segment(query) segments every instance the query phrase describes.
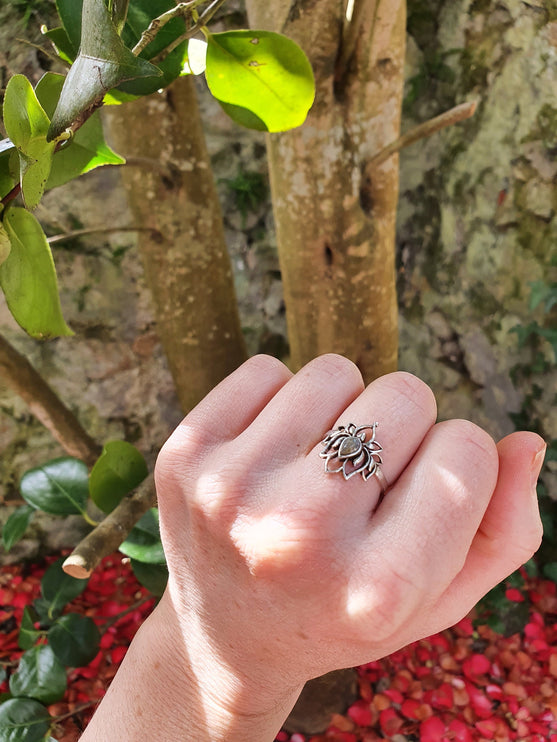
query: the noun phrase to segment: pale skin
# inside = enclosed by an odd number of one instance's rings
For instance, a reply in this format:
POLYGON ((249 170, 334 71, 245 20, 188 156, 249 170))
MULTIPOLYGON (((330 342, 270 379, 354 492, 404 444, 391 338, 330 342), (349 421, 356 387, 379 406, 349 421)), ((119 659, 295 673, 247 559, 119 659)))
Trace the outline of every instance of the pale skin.
POLYGON ((531 557, 542 540, 535 485, 546 447, 535 433, 514 433, 496 444, 486 432, 464 419, 436 423, 436 404, 431 390, 415 376, 401 372, 384 376, 365 388, 357 368, 343 357, 321 356, 293 376, 283 364, 265 355, 252 358, 211 392, 184 420, 162 449, 155 467, 162 536, 171 577, 164 598, 138 633, 107 694, 80 742, 133 742, 155 739, 159 742, 272 742, 307 680, 337 668, 353 666, 385 656, 404 645, 457 623, 488 590, 531 557), (376 437, 383 447, 383 472, 391 485, 378 508, 379 481, 326 473, 319 454, 324 433, 340 424, 367 424, 379 421, 376 437))

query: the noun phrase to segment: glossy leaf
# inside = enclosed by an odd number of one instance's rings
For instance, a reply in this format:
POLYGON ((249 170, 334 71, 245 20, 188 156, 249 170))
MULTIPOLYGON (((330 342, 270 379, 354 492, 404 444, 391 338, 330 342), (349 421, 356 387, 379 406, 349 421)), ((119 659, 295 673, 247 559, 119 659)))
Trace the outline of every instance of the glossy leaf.
POLYGON ((68 74, 47 136, 49 140, 56 138, 85 112, 100 104, 106 92, 124 81, 144 77, 160 76, 160 70, 145 60, 136 56, 124 45, 113 24, 107 8, 102 0, 83 0, 81 44, 79 54, 68 74))
POLYGON ((315 90, 314 79, 310 63, 302 50, 291 40, 279 34, 265 31, 253 31, 241 30, 209 35, 206 65, 206 79, 211 92, 233 119, 245 126, 252 128, 264 128, 271 132, 283 131, 302 125, 313 102, 315 90))
POLYGON ((77 54, 77 52, 63 27, 55 27, 57 28, 48 29, 43 31, 43 35, 51 41, 61 59, 70 64, 73 62, 77 54))
POLYGON ((9 236, 2 223, 0 221, 0 265, 7 259, 11 250, 11 244, 9 236))
POLYGON ((57 658, 49 645, 42 645, 27 650, 21 657, 17 671, 11 676, 9 685, 10 691, 14 697, 29 697, 46 704, 54 703, 63 697, 67 686, 66 670, 57 658))
POLYGON ((0 704, 0 741, 5 742, 42 742, 49 731, 52 720, 46 708, 38 701, 28 698, 14 698, 0 704))
POLYGON ((9 193, 19 179, 19 158, 15 147, 10 139, 0 140, 0 199, 9 193))
POLYGON ((94 658, 98 652, 100 639, 100 633, 95 623, 91 618, 73 613, 69 613, 58 619, 48 632, 48 640, 56 656, 62 664, 68 667, 80 667, 89 664, 94 658))
POLYGON ((81 41, 81 24, 83 0, 56 0, 56 7, 71 46, 74 53, 74 57, 77 56, 81 41))
POLYGON ((20 486, 20 492, 25 501, 34 508, 56 515, 79 514, 84 514, 88 495, 88 470, 86 464, 78 459, 70 457, 63 457, 51 461, 41 466, 31 469, 23 475, 20 486))
POLYGON ((188 40, 187 57, 184 61, 184 64, 182 72, 183 75, 190 74, 199 75, 205 72, 206 67, 207 47, 207 42, 204 40, 193 38, 188 40))
POLYGON ((156 508, 151 508, 142 517, 134 527, 126 539, 119 547, 120 552, 133 559, 150 564, 161 564, 165 563, 165 557, 160 537, 158 511, 156 508))
POLYGON ((154 595, 158 597, 162 596, 166 587, 168 579, 168 569, 166 564, 150 564, 131 559, 131 566, 134 574, 139 583, 142 585, 154 595))
MULTIPOLYGON (((103 165, 119 165, 125 163, 125 159, 116 154, 105 142, 100 116, 97 111, 86 121, 69 141, 54 156, 50 175, 46 187, 48 189, 59 186, 83 174, 103 165)), ((36 94, 41 104, 48 115, 53 115, 62 90, 65 78, 61 75, 50 73, 46 73, 36 86, 36 94)))
POLYGON ((35 510, 28 505, 23 505, 16 509, 9 517, 6 521, 2 530, 2 540, 5 551, 8 552, 22 537, 27 529, 35 510))
POLYGON ((35 629, 35 620, 37 615, 34 609, 27 605, 24 609, 18 637, 18 644, 21 649, 26 650, 32 648, 41 634, 41 630, 35 629))
POLYGON ((57 336, 66 336, 74 334, 64 321, 59 298, 57 278, 50 248, 41 226, 35 217, 25 209, 17 207, 9 207, 5 212, 3 223, 10 240, 11 246, 10 254, 0 266, 0 285, 4 292, 9 309, 17 322, 30 336, 42 339, 57 336))
POLYGON ((61 558, 48 567, 41 581, 41 590, 43 598, 49 603, 48 614, 50 618, 60 613, 65 606, 72 600, 81 594, 88 584, 88 579, 77 579, 65 573, 62 568, 63 558, 61 558))
POLYGON ((141 453, 132 445, 124 441, 111 441, 106 443, 100 456, 90 473, 89 486, 90 496, 98 507, 105 512, 111 512, 126 494, 130 492, 144 480, 148 473, 147 465, 141 453))
MULTIPOLYGON (((120 85, 118 89, 137 96, 150 94, 168 85, 181 74, 187 52, 187 42, 184 41, 156 66, 162 71, 162 76, 134 80, 120 85)), ((124 43, 131 48, 137 43, 142 33, 148 26, 152 19, 159 16, 174 6, 173 0, 132 0, 128 12, 127 21, 122 36, 124 43)), ((159 31, 152 42, 141 53, 140 58, 151 59, 164 49, 185 32, 185 26, 183 18, 177 17, 165 24, 159 31)))
POLYGON ((29 80, 23 75, 14 75, 9 81, 5 91, 3 111, 4 123, 8 136, 18 150, 20 157, 20 179, 24 201, 28 209, 34 209, 38 204, 43 194, 50 171, 55 143, 46 139, 50 123, 49 119, 39 102, 29 80))

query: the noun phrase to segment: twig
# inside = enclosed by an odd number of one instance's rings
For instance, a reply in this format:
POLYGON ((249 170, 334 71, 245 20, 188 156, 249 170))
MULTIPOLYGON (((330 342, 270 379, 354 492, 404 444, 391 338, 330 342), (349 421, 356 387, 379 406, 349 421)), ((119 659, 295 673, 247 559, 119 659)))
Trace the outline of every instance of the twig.
POLYGON ((51 433, 69 455, 82 459, 88 466, 92 466, 99 456, 102 448, 83 428, 76 417, 63 403, 58 396, 33 367, 26 358, 17 351, 5 338, 0 335, 0 376, 5 380, 6 384, 24 400, 32 412, 51 433))
POLYGON ((203 0, 189 0, 189 2, 181 2, 177 5, 159 16, 153 19, 147 28, 142 34, 138 42, 132 50, 132 53, 137 56, 147 47, 156 36, 161 28, 174 18, 184 14, 189 10, 194 8, 200 4, 203 0))
POLYGON ((34 48, 39 51, 52 61, 57 62, 63 61, 59 56, 51 52, 40 45, 32 42, 28 40, 16 37, 15 40, 20 43, 34 48))
POLYGON ((102 625, 103 632, 106 632, 109 628, 117 623, 120 619, 129 614, 135 611, 143 605, 150 602, 154 599, 154 595, 148 595, 138 600, 133 604, 124 610, 106 620, 102 625))
POLYGON ((151 232, 155 236, 162 236, 158 230, 146 227, 135 227, 101 227, 76 230, 51 236, 47 238, 48 244, 56 244, 68 240, 92 234, 97 234, 123 232, 151 232))
POLYGON ((428 137, 442 129, 469 118, 476 112, 477 102, 467 102, 459 105, 415 127, 394 141, 381 150, 366 163, 366 169, 380 165, 390 157, 404 148, 420 140, 428 137))
POLYGON ((19 182, 1 199, 0 203, 4 206, 17 198, 21 191, 21 183, 19 182))
POLYGON ((55 722, 58 723, 68 718, 70 718, 78 714, 87 709, 97 705, 99 701, 89 701, 91 702, 86 702, 77 706, 72 710, 67 712, 64 714, 53 717, 55 722))
POLYGON ((102 559, 116 550, 125 539, 139 518, 155 503, 156 499, 153 475, 149 476, 132 494, 124 498, 114 510, 92 531, 79 543, 63 563, 63 568, 65 572, 73 577, 80 579, 88 578, 102 559))
POLYGON ((178 46, 184 41, 190 39, 208 23, 215 14, 224 4, 227 0, 214 0, 211 4, 199 17, 196 23, 182 35, 176 39, 154 58, 150 60, 152 64, 156 64, 162 61, 178 46))

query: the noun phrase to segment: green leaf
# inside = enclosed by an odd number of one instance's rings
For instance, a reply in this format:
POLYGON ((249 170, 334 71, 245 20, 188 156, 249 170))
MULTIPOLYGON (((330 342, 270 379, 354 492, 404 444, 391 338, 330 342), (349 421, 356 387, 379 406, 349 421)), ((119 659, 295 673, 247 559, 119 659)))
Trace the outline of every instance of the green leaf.
POLYGON ((42 742, 49 732, 52 720, 46 708, 40 702, 27 698, 15 698, 4 702, 0 706, 0 741, 5 742, 42 742))
POLYGON ((4 548, 6 552, 10 551, 13 545, 21 539, 25 532, 35 511, 28 505, 23 505, 15 510, 6 521, 2 530, 2 539, 4 548))
POLYGON ((530 309, 533 310, 537 308, 542 301, 545 304, 544 309, 546 313, 549 313, 555 304, 557 304, 557 283, 548 284, 543 280, 539 280, 530 283, 531 290, 530 301, 530 309))
POLYGON ((43 194, 50 171, 55 144, 46 138, 50 123, 49 119, 39 102, 30 83, 24 75, 15 75, 9 80, 5 93, 3 111, 4 123, 8 136, 20 153, 20 177, 23 198, 27 207, 32 210, 37 206, 43 194))
POLYGON ((91 618, 73 613, 69 613, 58 619, 48 632, 48 640, 55 654, 62 664, 69 667, 82 667, 92 661, 98 652, 100 639, 99 629, 91 618))
POLYGON ((51 41, 61 59, 70 64, 72 63, 77 55, 77 49, 75 49, 67 33, 63 27, 56 27, 56 28, 44 30, 43 35, 51 41))
POLYGON ((0 140, 0 199, 9 193, 18 181, 19 175, 19 157, 16 149, 10 139, 0 140))
POLYGON ((313 73, 309 62, 303 51, 291 40, 280 34, 264 31, 253 31, 241 30, 209 35, 206 65, 206 79, 211 92, 233 119, 252 128, 261 128, 261 124, 270 132, 284 131, 299 126, 303 123, 314 100, 315 88, 313 73))
POLYGON ((543 574, 547 579, 557 582, 557 562, 549 562, 543 566, 542 570, 543 574))
POLYGON ((158 512, 157 508, 151 508, 142 517, 134 527, 126 539, 119 547, 120 552, 133 559, 151 564, 161 564, 165 563, 165 557, 160 537, 158 512))
POLYGON ((106 443, 101 454, 90 473, 89 486, 90 496, 98 507, 106 513, 111 512, 121 500, 126 495, 141 483, 148 474, 147 466, 141 453, 132 445, 124 441, 113 441, 106 443))
POLYGON ((182 75, 192 74, 197 75, 203 74, 206 69, 207 46, 207 42, 204 40, 193 38, 188 40, 187 52, 187 56, 183 63, 182 75))
POLYGON ((29 606, 25 606, 23 614, 18 637, 18 644, 20 648, 24 650, 31 649, 35 644, 42 632, 39 630, 35 629, 35 621, 38 617, 34 609, 29 606))
POLYGON ((0 266, 7 259, 11 250, 11 244, 9 236, 2 223, 0 221, 0 266))
POLYGON ((48 567, 41 581, 41 590, 43 598, 49 603, 48 613, 50 618, 60 613, 65 606, 72 600, 81 594, 87 585, 89 579, 77 579, 65 573, 62 568, 64 558, 61 558, 48 567))
POLYGON ((86 112, 90 111, 100 104, 106 92, 124 81, 142 77, 156 76, 160 74, 158 68, 143 59, 134 56, 122 41, 115 28, 103 0, 83 0, 82 25, 82 34, 80 52, 66 78, 60 98, 47 135, 48 140, 54 139, 86 112))
POLYGON ((0 285, 4 291, 9 309, 17 322, 32 337, 42 339, 50 337, 74 335, 63 319, 53 258, 45 235, 37 219, 25 209, 18 207, 9 207, 5 213, 3 223, 10 239, 11 249, 10 254, 0 267, 0 285))
POLYGON ((65 669, 57 658, 49 645, 41 645, 28 650, 22 655, 17 671, 11 676, 9 686, 11 694, 16 697, 29 697, 46 704, 54 703, 63 697, 67 686, 67 678, 65 669))
MULTIPOLYGON (((46 188, 50 189, 61 185, 83 174, 103 165, 119 165, 125 163, 125 159, 116 154, 105 142, 102 125, 99 113, 95 112, 80 128, 70 140, 55 155, 46 188)), ((47 114, 53 115, 64 84, 64 76, 52 73, 46 73, 37 84, 36 91, 37 96, 47 114)))
POLYGON ((158 597, 162 596, 166 587, 168 579, 168 569, 166 564, 150 564, 132 559, 130 560, 133 572, 138 582, 142 585, 154 595, 158 597))
POLYGON ((81 41, 81 24, 83 0, 56 0, 56 7, 74 54, 74 59, 77 55, 81 41))
POLYGON ((23 475, 20 485, 20 491, 24 500, 35 509, 40 509, 48 513, 56 515, 79 514, 84 514, 88 495, 88 470, 86 464, 78 459, 70 457, 63 457, 51 461, 41 466, 31 469, 23 475))
MULTIPOLYGON (((153 77, 127 82, 119 86, 119 90, 138 96, 150 94, 168 85, 181 74, 187 52, 187 41, 184 41, 156 66, 162 71, 162 77, 153 77)), ((172 0, 133 0, 128 10, 127 21, 122 36, 124 43, 131 48, 138 42, 141 35, 153 19, 176 5, 172 0)), ((177 17, 165 24, 159 31, 153 40, 140 54, 140 58, 151 59, 179 37, 185 32, 185 26, 183 18, 177 17)))

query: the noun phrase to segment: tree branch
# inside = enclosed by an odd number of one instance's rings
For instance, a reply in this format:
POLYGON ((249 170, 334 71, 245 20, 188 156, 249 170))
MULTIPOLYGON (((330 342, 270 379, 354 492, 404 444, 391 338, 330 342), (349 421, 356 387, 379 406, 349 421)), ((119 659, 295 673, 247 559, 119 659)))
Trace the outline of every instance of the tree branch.
POLYGON ((123 227, 104 227, 90 228, 75 230, 65 233, 61 233, 47 238, 47 242, 51 245, 64 241, 94 234, 109 234, 119 232, 139 232, 146 231, 151 233, 153 237, 163 239, 159 230, 147 227, 123 227))
POLYGON ((102 559, 116 550, 125 539, 135 524, 144 513, 156 503, 156 496, 153 475, 149 475, 133 493, 122 500, 116 508, 90 533, 79 543, 63 563, 63 568, 65 572, 73 577, 80 579, 88 578, 102 559))
POLYGON ((208 23, 216 13, 224 4, 227 0, 213 0, 210 6, 204 10, 194 25, 183 34, 177 38, 155 57, 150 60, 152 64, 156 64, 162 61, 178 46, 184 41, 190 39, 208 23))
POLYGON ((99 456, 102 448, 83 428, 74 414, 63 403, 58 396, 23 355, 18 352, 5 338, 0 335, 0 375, 9 387, 25 401, 31 411, 61 445, 68 454, 84 461, 88 466, 92 466, 99 456))
POLYGON ((469 118, 476 112, 477 102, 467 102, 459 105, 430 120, 420 124, 401 136, 381 150, 366 163, 366 169, 380 165, 390 157, 404 148, 420 140, 428 137, 442 129, 469 118))
POLYGON ((174 18, 184 14, 188 11, 199 5, 204 0, 189 0, 189 2, 181 2, 158 17, 153 19, 147 28, 142 34, 138 42, 132 50, 132 53, 137 56, 151 43, 161 28, 174 18))

